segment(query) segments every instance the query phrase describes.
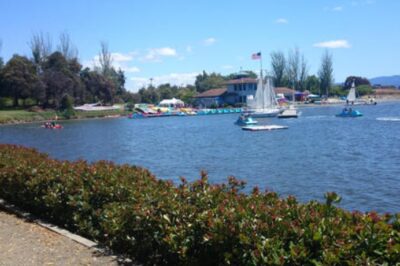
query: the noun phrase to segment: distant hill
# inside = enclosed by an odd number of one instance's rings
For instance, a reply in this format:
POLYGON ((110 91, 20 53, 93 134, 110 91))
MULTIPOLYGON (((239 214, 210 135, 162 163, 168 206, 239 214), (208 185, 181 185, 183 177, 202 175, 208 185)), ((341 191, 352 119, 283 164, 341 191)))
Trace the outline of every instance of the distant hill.
POLYGON ((388 86, 392 85, 398 87, 400 86, 400 75, 395 75, 393 76, 387 76, 377 77, 369 79, 371 85, 377 85, 388 86))

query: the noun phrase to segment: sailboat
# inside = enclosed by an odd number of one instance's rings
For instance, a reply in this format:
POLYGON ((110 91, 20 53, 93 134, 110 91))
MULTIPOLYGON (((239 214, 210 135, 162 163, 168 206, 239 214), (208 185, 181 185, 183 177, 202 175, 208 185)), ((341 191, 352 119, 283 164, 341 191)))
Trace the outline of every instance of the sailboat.
POLYGON ((346 99, 346 104, 350 105, 354 105, 369 104, 375 105, 377 104, 375 100, 375 99, 368 97, 369 98, 368 101, 357 98, 356 91, 355 82, 353 81, 350 89, 346 99))
POLYGON ((250 96, 247 98, 248 106, 249 108, 245 111, 253 117, 259 117, 257 118, 268 117, 273 117, 277 115, 282 112, 281 108, 279 106, 275 96, 275 92, 270 78, 267 76, 265 84, 261 74, 257 85, 257 89, 254 97, 250 96))
POLYGON ((362 113, 360 111, 352 109, 350 106, 358 104, 364 104, 364 102, 359 101, 355 101, 357 100, 356 95, 356 90, 354 80, 348 94, 346 101, 346 105, 342 112, 336 115, 338 117, 358 117, 362 116, 362 113))
POLYGON ((360 102, 359 101, 355 101, 357 100, 356 93, 355 83, 353 80, 352 85, 347 96, 346 100, 346 104, 352 104, 350 105, 360 104, 360 102))

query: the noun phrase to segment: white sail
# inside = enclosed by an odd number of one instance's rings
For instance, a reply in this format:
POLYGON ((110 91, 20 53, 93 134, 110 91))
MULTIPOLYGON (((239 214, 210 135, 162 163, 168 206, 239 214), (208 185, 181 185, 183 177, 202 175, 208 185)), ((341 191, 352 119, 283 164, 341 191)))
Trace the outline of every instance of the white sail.
POLYGON ((270 78, 267 78, 265 85, 261 77, 257 85, 257 89, 254 98, 250 97, 247 98, 248 100, 247 104, 254 116, 260 116, 258 117, 267 116, 272 116, 277 115, 280 111, 278 104, 276 100, 274 89, 271 82, 270 78))
POLYGON ((354 82, 353 82, 349 92, 347 96, 347 100, 350 102, 354 102, 356 99, 356 91, 354 82))

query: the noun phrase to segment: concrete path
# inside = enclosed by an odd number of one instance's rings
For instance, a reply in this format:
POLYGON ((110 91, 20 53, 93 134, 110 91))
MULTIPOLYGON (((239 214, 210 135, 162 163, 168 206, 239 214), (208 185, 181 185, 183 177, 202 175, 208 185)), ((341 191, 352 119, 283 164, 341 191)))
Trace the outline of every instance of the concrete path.
POLYGON ((118 265, 117 261, 112 256, 104 256, 100 254, 94 254, 96 252, 70 239, 24 219, 0 210, 0 265, 92 265, 118 265))

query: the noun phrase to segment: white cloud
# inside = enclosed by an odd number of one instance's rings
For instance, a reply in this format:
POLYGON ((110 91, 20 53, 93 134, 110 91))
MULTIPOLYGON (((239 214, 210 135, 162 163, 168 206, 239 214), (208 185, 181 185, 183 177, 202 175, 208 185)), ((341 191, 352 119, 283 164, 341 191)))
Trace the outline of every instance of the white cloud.
POLYGON ((313 45, 314 47, 327 48, 333 48, 331 49, 340 48, 350 48, 351 46, 348 42, 347 40, 331 40, 333 41, 328 41, 324 42, 316 43, 313 45))
POLYGON ((338 12, 343 10, 343 7, 341 6, 337 6, 335 7, 331 10, 338 12))
POLYGON ((216 41, 216 39, 212 37, 208 38, 204 40, 203 39, 203 43, 205 46, 209 46, 213 45, 216 41))
POLYGON ((275 20, 275 23, 280 24, 288 24, 288 20, 284 18, 277 18, 279 19, 275 20))
POLYGON ((196 77, 199 73, 195 72, 191 72, 189 73, 172 73, 164 75, 157 76, 151 77, 133 77, 129 79, 133 82, 133 86, 132 90, 137 90, 142 87, 144 86, 148 86, 150 83, 150 78, 153 78, 152 83, 155 87, 161 84, 170 83, 171 85, 175 85, 179 86, 183 85, 194 84, 196 77))
POLYGON ((192 46, 188 45, 186 48, 186 52, 191 53, 192 51, 192 46))
MULTIPOLYGON (((129 66, 128 64, 129 62, 134 60, 134 57, 138 54, 135 52, 127 53, 127 54, 115 52, 116 53, 111 53, 112 63, 113 67, 117 70, 120 69, 128 73, 135 73, 140 72, 139 68, 135 66, 129 66)), ((99 67, 100 65, 99 55, 95 55, 91 60, 86 60, 82 62, 83 67, 88 67, 92 69, 96 68, 94 67, 99 67)))
POLYGON ((163 47, 161 48, 152 48, 148 49, 148 53, 141 59, 144 61, 154 61, 159 62, 161 61, 161 57, 173 57, 177 56, 177 53, 175 49, 168 47, 163 47))
POLYGON ((140 72, 140 69, 138 67, 132 66, 134 67, 121 67, 122 70, 127 73, 135 73, 140 72))
POLYGON ((114 53, 111 53, 112 60, 116 62, 128 62, 133 60, 133 55, 131 54, 114 53))

